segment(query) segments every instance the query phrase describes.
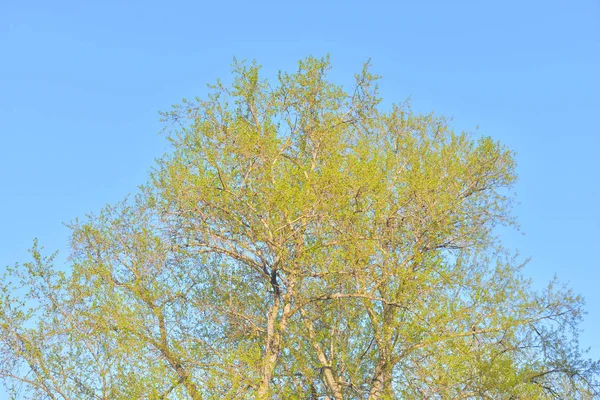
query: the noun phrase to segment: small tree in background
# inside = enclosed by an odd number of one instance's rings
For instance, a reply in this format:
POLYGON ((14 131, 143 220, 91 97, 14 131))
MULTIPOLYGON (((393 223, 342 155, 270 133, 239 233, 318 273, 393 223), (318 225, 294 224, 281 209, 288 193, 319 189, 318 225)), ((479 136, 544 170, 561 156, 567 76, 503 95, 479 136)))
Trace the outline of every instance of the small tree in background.
POLYGON ((582 300, 554 283, 536 294, 520 273, 521 265, 503 249, 492 231, 497 224, 512 225, 508 190, 515 180, 513 153, 490 138, 454 132, 443 117, 414 114, 406 104, 382 111, 373 76, 365 66, 350 92, 328 81, 329 59, 306 58, 295 73, 281 73, 274 84, 260 78, 258 65, 235 64, 233 85, 215 84, 207 100, 186 101, 163 115, 173 128, 169 135, 172 151, 159 160, 148 182, 135 197, 72 224, 72 252, 68 269, 58 268, 34 246, 33 261, 10 269, 2 282, 0 306, 0 375, 15 397, 42 399, 411 399, 481 398, 498 399, 592 398, 598 391, 598 364, 584 360, 577 346, 577 326, 582 314, 582 300))

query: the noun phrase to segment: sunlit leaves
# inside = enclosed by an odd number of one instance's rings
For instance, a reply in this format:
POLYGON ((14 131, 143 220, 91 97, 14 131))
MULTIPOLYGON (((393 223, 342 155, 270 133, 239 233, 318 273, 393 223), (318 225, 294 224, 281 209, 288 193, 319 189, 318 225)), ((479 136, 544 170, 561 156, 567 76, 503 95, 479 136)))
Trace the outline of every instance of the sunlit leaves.
POLYGON ((149 180, 136 196, 72 224, 72 252, 69 265, 58 269, 34 247, 33 262, 20 265, 3 279, 0 303, 0 374, 9 382, 20 382, 33 398, 265 399, 328 398, 342 399, 543 398, 589 398, 597 389, 597 364, 585 360, 577 347, 576 334, 582 311, 582 300, 562 288, 535 294, 521 274, 521 263, 503 250, 493 230, 499 224, 512 225, 510 189, 516 178, 513 153, 489 137, 454 131, 446 118, 414 113, 406 103, 382 110, 375 77, 366 64, 349 91, 329 80, 330 60, 308 57, 291 73, 280 72, 276 80, 265 80, 257 63, 234 62, 232 84, 215 83, 207 99, 187 100, 164 114, 172 150, 157 161, 149 180))

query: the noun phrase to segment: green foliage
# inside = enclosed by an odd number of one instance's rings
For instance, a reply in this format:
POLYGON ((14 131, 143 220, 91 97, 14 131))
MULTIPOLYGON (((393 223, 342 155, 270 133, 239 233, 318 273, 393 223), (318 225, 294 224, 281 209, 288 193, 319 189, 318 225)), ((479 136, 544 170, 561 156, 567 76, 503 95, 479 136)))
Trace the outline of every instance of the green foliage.
POLYGON ((598 392, 598 364, 585 360, 577 347, 577 325, 582 313, 582 300, 553 282, 544 293, 535 293, 521 274, 521 265, 503 250, 493 232, 497 224, 511 225, 509 189, 516 179, 513 153, 490 138, 454 132, 443 117, 414 114, 406 104, 381 111, 376 81, 366 65, 350 92, 328 81, 329 59, 306 58, 295 73, 280 73, 275 84, 262 79, 257 64, 235 63, 233 85, 215 84, 207 100, 186 101, 163 115, 173 128, 168 137, 173 150, 157 162, 148 182, 135 197, 72 224, 72 253, 66 275, 34 246, 33 261, 9 270, 2 281, 0 307, 0 374, 14 394, 36 399, 136 399, 413 399, 474 398, 504 399, 591 398, 598 392))

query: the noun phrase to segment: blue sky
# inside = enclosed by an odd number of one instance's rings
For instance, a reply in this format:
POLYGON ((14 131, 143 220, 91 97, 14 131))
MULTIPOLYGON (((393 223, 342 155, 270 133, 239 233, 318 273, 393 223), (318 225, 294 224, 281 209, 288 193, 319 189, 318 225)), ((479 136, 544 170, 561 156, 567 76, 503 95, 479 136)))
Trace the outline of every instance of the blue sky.
MULTIPOLYGON (((586 298, 589 313, 583 325, 582 347, 592 346, 600 330, 600 200, 598 156, 600 145, 600 0, 551 1, 389 1, 353 2, 307 1, 299 2, 87 1, 49 1, 2 0, 0 8, 0 268, 28 258, 27 250, 36 236, 48 250, 67 250, 68 230, 61 224, 121 199, 145 181, 153 160, 168 149, 157 114, 185 97, 204 96, 207 83, 228 75, 232 57, 258 59, 267 74, 294 68, 298 60, 310 54, 320 56, 330 53, 334 67, 331 77, 338 82, 348 82, 370 57, 375 71, 383 76, 380 89, 387 103, 403 101, 410 96, 415 111, 440 113, 454 118, 453 126, 459 130, 475 130, 496 138, 517 152, 519 182, 515 188, 520 203, 515 209, 523 231, 501 231, 507 246, 533 258, 525 271, 540 286, 555 276, 586 298)), ((599 345, 590 354, 600 359, 599 345)))

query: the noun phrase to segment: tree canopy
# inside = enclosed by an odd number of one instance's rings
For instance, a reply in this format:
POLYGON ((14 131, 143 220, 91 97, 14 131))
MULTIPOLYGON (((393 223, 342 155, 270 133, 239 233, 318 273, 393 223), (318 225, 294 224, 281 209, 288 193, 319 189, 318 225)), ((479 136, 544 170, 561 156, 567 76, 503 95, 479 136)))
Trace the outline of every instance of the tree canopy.
POLYGON ((510 399, 593 398, 598 392, 598 363, 586 360, 577 343, 578 324, 583 312, 581 299, 554 281, 543 291, 534 291, 521 271, 522 262, 503 248, 494 227, 516 223, 510 211, 516 172, 513 152, 490 137, 454 131, 444 117, 414 113, 405 102, 383 109, 376 85, 378 79, 366 64, 349 90, 328 80, 329 60, 309 57, 301 61, 295 73, 280 73, 275 81, 264 80, 256 63, 234 63, 232 84, 215 83, 207 99, 187 100, 164 114, 171 151, 158 160, 147 181, 135 196, 72 223, 71 255, 67 266, 55 266, 53 256, 45 256, 37 244, 32 249, 33 260, 8 269, 0 284, 0 376, 15 398, 56 399, 510 399))

